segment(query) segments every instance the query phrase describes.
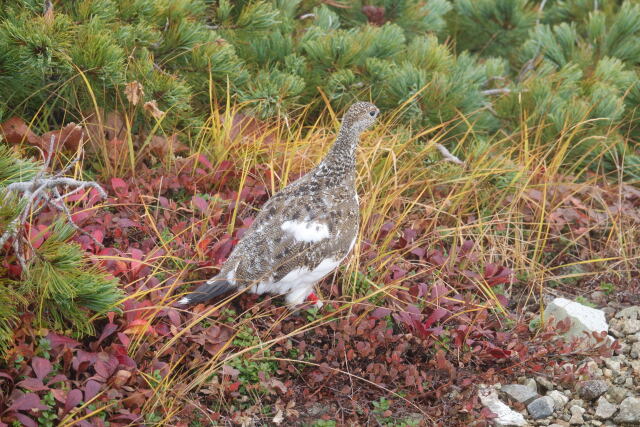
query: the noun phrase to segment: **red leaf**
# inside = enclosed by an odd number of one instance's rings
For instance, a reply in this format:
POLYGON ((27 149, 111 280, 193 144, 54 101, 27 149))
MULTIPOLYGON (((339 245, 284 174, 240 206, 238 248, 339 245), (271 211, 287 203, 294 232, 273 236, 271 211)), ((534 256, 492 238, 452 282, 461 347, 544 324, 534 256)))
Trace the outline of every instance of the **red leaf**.
POLYGON ((103 243, 104 236, 104 232, 100 230, 97 229, 93 231, 92 230, 91 234, 99 243, 103 243))
POLYGON ((38 427, 38 425, 29 417, 25 415, 20 413, 16 413, 15 416, 22 425, 26 427, 38 427))
POLYGON ((100 383, 94 380, 88 380, 85 386, 84 393, 84 402, 88 402, 95 397, 98 393, 101 387, 100 383))
POLYGON ((228 386, 228 390, 231 392, 234 392, 238 390, 240 386, 240 382, 234 382, 228 386))
POLYGON ((144 319, 134 319, 128 326, 124 331, 125 334, 149 334, 155 336, 158 335, 152 325, 150 325, 148 321, 144 319))
POLYGON ((212 165, 206 157, 202 154, 201 153, 198 157, 198 161, 208 168, 211 169, 212 169, 212 165))
POLYGON ((56 375, 47 382, 47 385, 50 386, 55 385, 53 384, 64 382, 68 380, 67 376, 63 374, 59 374, 57 375, 56 375))
POLYGON ((390 314, 391 310, 387 308, 383 307, 378 307, 373 311, 371 315, 376 319, 380 319, 390 314))
POLYGON ((117 330, 118 327, 119 326, 113 323, 110 323, 106 324, 96 344, 98 347, 102 341, 111 335, 117 330))
POLYGON ((49 228, 43 224, 40 224, 35 227, 29 227, 29 239, 33 247, 37 249, 41 246, 44 241, 46 235, 49 228))
POLYGON ((117 219, 117 222, 120 227, 138 227, 139 225, 138 223, 127 218, 119 218, 121 219, 117 219))
POLYGON ((87 210, 83 211, 81 211, 73 213, 72 216, 73 221, 77 224, 83 222, 83 221, 91 216, 91 212, 87 210))
POLYGON ((30 144, 46 148, 49 146, 47 141, 47 147, 43 147, 42 140, 35 133, 30 130, 23 120, 18 117, 12 117, 0 125, 0 134, 4 136, 5 141, 11 144, 16 144, 24 141, 30 144))
POLYGON ((50 408, 42 404, 38 395, 34 393, 27 393, 17 398, 11 405, 8 409, 8 411, 14 410, 15 411, 20 411, 41 410, 46 410, 50 408))
POLYGON ((81 126, 74 124, 76 123, 71 122, 62 129, 48 132, 42 135, 42 141, 44 146, 48 149, 52 135, 54 138, 54 147, 57 148, 63 147, 74 151, 78 149, 82 141, 84 133, 81 126))
POLYGON ((385 7, 379 7, 370 5, 366 5, 362 7, 362 13, 367 16, 369 23, 379 26, 383 25, 386 19, 385 16, 385 7))
POLYGON ((175 309, 169 309, 168 311, 167 309, 167 314, 170 320, 171 324, 172 324, 177 327, 180 327, 181 323, 181 318, 179 312, 175 309))
POLYGON ((94 365, 95 370, 97 375, 103 379, 109 379, 113 374, 118 366, 118 362, 117 358, 112 356, 105 353, 101 353, 99 358, 94 365))
POLYGON ((64 406, 64 413, 66 413, 79 404, 82 400, 82 393, 81 391, 77 389, 73 389, 68 393, 64 406))
POLYGON ((419 257, 419 258, 423 258, 426 252, 426 250, 425 249, 421 247, 418 247, 413 249, 409 252, 411 253, 419 257))
POLYGON ((227 375, 233 378, 235 378, 239 375, 240 371, 232 367, 227 365, 223 365, 222 370, 222 375, 227 375))
POLYGON ((34 392, 49 390, 49 387, 44 385, 40 379, 34 378, 27 378, 21 381, 16 385, 18 386, 34 392))
POLYGON ((208 208, 208 202, 202 198, 198 196, 193 196, 192 201, 193 205, 198 208, 201 212, 206 212, 208 208))
POLYGON ((440 320, 448 314, 448 311, 443 308, 439 307, 441 308, 437 308, 432 312, 424 323, 425 328, 430 328, 434 323, 440 320))
POLYGON ((9 381, 13 382, 13 376, 12 378, 9 374, 2 372, 0 372, 0 378, 4 378, 9 380, 9 381))
POLYGON ((125 348, 128 348, 131 340, 130 339, 127 335, 121 332, 118 332, 117 336, 125 348))
POLYGON ((46 375, 50 373, 52 369, 51 363, 47 360, 43 358, 39 357, 33 357, 31 365, 38 379, 43 380, 46 375))
POLYGON ((128 185, 123 179, 119 178, 112 178, 111 181, 112 186, 115 192, 118 196, 123 197, 127 196, 129 191, 128 186, 128 185))

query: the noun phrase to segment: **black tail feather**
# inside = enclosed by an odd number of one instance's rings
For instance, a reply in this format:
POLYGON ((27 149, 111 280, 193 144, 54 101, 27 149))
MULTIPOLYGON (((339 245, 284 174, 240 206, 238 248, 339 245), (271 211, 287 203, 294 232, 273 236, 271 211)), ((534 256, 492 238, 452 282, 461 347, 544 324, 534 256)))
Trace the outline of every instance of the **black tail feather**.
POLYGON ((190 305, 204 302, 234 289, 234 286, 225 279, 213 279, 213 280, 202 285, 192 292, 187 295, 178 302, 182 305, 190 305))

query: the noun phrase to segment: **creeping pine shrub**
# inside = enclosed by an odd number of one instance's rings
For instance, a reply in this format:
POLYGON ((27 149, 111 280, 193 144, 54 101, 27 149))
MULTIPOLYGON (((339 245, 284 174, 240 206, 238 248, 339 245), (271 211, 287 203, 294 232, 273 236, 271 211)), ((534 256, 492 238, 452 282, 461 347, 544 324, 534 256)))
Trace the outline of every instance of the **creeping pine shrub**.
POLYGON ((182 1, 120 0, 57 2, 54 15, 43 16, 40 4, 31 0, 7 0, 0 14, 0 70, 0 120, 16 114, 34 120, 35 126, 45 130, 67 114, 84 117, 98 106, 106 111, 126 109, 134 133, 144 132, 159 125, 166 129, 199 129, 212 111, 212 104, 224 108, 228 99, 241 103, 262 119, 293 116, 303 109, 311 121, 329 102, 334 110, 341 110, 357 99, 370 99, 384 110, 397 111, 394 122, 418 131, 439 128, 443 123, 452 144, 467 139, 466 145, 483 145, 494 138, 534 130, 541 146, 566 144, 566 164, 576 167, 603 165, 609 172, 623 164, 626 175, 639 180, 640 161, 637 142, 640 131, 640 83, 636 66, 640 63, 640 5, 633 2, 603 2, 582 1, 552 2, 541 10, 531 2, 495 0, 380 0, 373 3, 356 0, 344 5, 333 2, 303 2, 299 0, 182 1), (136 81, 142 85, 141 101, 131 106, 125 95, 125 84, 136 81), (155 101, 160 116, 141 106, 155 101))
MULTIPOLYGON (((92 314, 103 314, 108 311, 117 309, 117 304, 122 296, 117 280, 106 273, 86 259, 83 251, 78 244, 70 241, 76 230, 72 226, 61 221, 56 221, 45 230, 48 234, 40 246, 34 248, 35 252, 28 261, 26 271, 22 271, 20 278, 10 278, 4 271, 0 271, 0 352, 6 349, 12 338, 15 327, 18 321, 18 312, 32 304, 38 326, 58 330, 70 329, 78 336, 94 333, 94 328, 91 319, 92 314)), ((0 204, 0 236, 13 227, 14 222, 25 205, 4 190, 10 183, 27 181, 35 177, 40 168, 36 162, 23 160, 16 157, 8 147, 0 144, 0 200, 5 202, 0 204)), ((16 256, 11 245, 6 244, 3 255, 12 261, 16 256)))

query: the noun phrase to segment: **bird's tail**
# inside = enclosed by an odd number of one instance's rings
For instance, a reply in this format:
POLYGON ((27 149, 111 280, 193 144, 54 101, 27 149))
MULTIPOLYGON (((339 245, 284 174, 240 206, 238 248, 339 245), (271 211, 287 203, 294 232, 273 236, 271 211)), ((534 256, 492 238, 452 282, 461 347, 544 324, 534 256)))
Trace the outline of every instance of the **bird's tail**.
POLYGON ((225 279, 219 278, 213 278, 200 286, 194 291, 190 293, 177 302, 181 305, 191 305, 207 301, 215 297, 234 289, 234 286, 225 279))

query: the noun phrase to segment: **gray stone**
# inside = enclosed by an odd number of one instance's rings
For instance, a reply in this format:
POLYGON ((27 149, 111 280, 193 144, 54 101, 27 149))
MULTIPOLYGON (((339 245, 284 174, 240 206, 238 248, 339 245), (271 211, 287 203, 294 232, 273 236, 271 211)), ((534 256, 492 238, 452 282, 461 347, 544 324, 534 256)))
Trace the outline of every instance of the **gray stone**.
POLYGON ((619 374, 619 372, 621 368, 622 362, 621 364, 620 358, 612 357, 613 358, 608 358, 604 359, 604 362, 607 367, 611 370, 613 374, 619 374))
POLYGON ((549 427, 568 427, 569 425, 567 422, 559 420, 556 420, 556 422, 552 424, 549 425, 549 427))
POLYGON ((619 423, 640 423, 640 398, 636 397, 628 397, 621 402, 618 415, 613 419, 619 423))
POLYGON ((593 375, 600 369, 598 365, 595 361, 591 360, 589 360, 582 365, 579 367, 585 367, 588 373, 592 375, 593 375))
POLYGON ((573 399, 568 402, 568 407, 577 406, 584 407, 585 402, 581 399, 573 399))
POLYGON ((640 342, 635 342, 631 345, 631 349, 629 353, 630 357, 635 359, 639 359, 640 357, 640 342))
POLYGON ((537 384, 534 378, 527 378, 523 383, 523 384, 534 392, 536 393, 538 392, 537 388, 537 384))
POLYGON ((600 332, 609 330, 609 326, 606 320, 604 312, 564 298, 555 298, 546 308, 544 312, 544 318, 547 319, 553 317, 558 321, 568 318, 572 321, 569 331, 565 334, 569 338, 578 337, 585 338, 585 331, 590 337, 592 332, 600 332))
POLYGON ((627 376, 622 376, 618 376, 613 379, 613 383, 617 385, 622 385, 626 383, 627 376))
POLYGON ((609 319, 615 315, 616 313, 616 309, 612 307, 606 306, 608 307, 603 307, 602 310, 605 314, 606 318, 609 319))
POLYGON ((538 393, 533 391, 528 387, 524 385, 516 384, 509 384, 501 387, 501 392, 505 393, 510 399, 527 405, 534 400, 539 397, 538 393))
POLYGON ((569 424, 580 424, 578 425, 584 424, 584 420, 583 415, 585 413, 585 409, 579 406, 575 405, 574 405, 570 407, 571 417, 569 420, 569 424))
POLYGON ((615 351, 616 354, 621 355, 628 355, 630 354, 631 346, 627 342, 619 340, 618 343, 618 347, 615 351))
POLYGON ((561 410, 566 405, 569 400, 569 398, 564 394, 556 390, 552 390, 551 392, 547 393, 547 396, 551 397, 553 399, 554 403, 554 408, 557 410, 561 410))
POLYGON ((612 386, 608 391, 606 395, 609 401, 614 403, 616 404, 620 404, 627 396, 628 392, 625 388, 617 386, 612 386))
POLYGON ((489 409, 492 412, 497 415, 493 420, 496 426, 504 427, 511 426, 524 426, 527 424, 522 414, 512 410, 504 403, 499 399, 496 390, 484 387, 479 390, 478 395, 483 405, 489 409))
POLYGON ((595 291, 591 293, 590 298, 593 302, 600 303, 604 303, 606 300, 606 296, 604 292, 602 291, 595 291))
POLYGON ((600 419, 605 420, 610 418, 614 415, 617 410, 617 406, 612 404, 603 396, 598 399, 595 414, 595 416, 600 419))
POLYGON ((636 333, 640 331, 640 320, 636 319, 627 319, 623 324, 623 325, 622 331, 627 335, 631 335, 636 333))
POLYGON ((608 383, 602 380, 589 380, 580 382, 578 392, 580 397, 586 400, 595 400, 607 391, 609 387, 608 383))
POLYGON ((527 409, 530 415, 533 419, 537 419, 546 418, 553 414, 555 402, 551 397, 547 396, 543 396, 536 399, 527 405, 527 409))
POLYGON ((554 389, 554 385, 551 381, 546 378, 542 376, 538 376, 537 378, 536 376, 536 382, 542 387, 547 390, 551 390, 554 389))
POLYGON ((621 330, 612 327, 609 331, 610 334, 617 338, 624 338, 625 336, 625 335, 621 330))
POLYGON ((622 309, 615 315, 616 319, 640 319, 640 306, 633 306, 622 309))

